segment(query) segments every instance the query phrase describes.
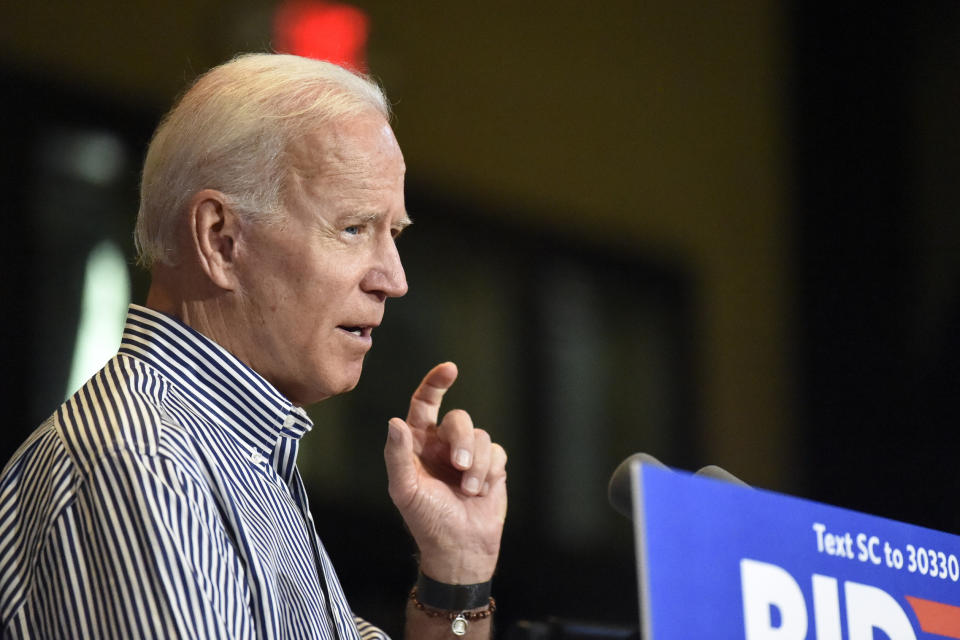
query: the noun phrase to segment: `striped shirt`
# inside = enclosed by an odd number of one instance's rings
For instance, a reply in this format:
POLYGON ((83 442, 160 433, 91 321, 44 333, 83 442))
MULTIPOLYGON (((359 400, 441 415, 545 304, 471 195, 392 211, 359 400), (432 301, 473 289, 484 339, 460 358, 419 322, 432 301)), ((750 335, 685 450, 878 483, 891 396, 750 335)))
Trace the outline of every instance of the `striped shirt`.
POLYGON ((303 483, 295 463, 300 439, 312 426, 308 416, 257 374, 212 341, 171 317, 131 304, 119 353, 30 436, 4 468, 0 481, 0 626, 3 638, 91 638, 368 639, 387 638, 381 631, 353 616, 325 549, 318 539, 303 483))

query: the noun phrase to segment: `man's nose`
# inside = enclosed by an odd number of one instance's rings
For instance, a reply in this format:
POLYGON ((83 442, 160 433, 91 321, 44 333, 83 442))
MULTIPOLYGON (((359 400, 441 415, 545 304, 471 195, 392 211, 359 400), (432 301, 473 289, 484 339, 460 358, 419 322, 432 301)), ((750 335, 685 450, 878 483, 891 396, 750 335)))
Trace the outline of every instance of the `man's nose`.
POLYGON ((364 291, 377 294, 383 298, 404 296, 408 289, 405 273, 396 245, 392 238, 388 238, 378 250, 378 255, 374 265, 366 274, 361 284, 364 291))

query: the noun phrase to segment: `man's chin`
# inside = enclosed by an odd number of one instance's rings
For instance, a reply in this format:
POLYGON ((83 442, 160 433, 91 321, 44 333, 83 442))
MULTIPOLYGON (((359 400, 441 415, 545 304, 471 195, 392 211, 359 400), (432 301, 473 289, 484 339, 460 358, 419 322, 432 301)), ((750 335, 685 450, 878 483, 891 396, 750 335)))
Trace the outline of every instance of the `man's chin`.
POLYGON ((339 395, 354 390, 357 386, 359 382, 359 374, 357 377, 350 381, 344 384, 344 385, 340 390, 336 391, 333 395, 339 395))
POLYGON ((356 364, 351 363, 342 370, 334 373, 339 375, 323 375, 319 376, 323 382, 311 395, 309 405, 329 398, 346 393, 355 389, 359 382, 362 369, 362 361, 356 364))

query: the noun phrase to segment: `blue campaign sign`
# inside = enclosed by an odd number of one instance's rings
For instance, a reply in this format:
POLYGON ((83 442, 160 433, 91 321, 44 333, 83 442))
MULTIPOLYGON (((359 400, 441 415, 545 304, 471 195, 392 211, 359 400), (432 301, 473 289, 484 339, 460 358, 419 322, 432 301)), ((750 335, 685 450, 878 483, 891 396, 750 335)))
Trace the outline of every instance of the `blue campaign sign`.
POLYGON ((886 640, 960 639, 960 537, 949 534, 758 489, 753 489, 636 463, 633 469, 634 507, 641 602, 641 621, 645 640, 737 639, 756 640, 886 640))

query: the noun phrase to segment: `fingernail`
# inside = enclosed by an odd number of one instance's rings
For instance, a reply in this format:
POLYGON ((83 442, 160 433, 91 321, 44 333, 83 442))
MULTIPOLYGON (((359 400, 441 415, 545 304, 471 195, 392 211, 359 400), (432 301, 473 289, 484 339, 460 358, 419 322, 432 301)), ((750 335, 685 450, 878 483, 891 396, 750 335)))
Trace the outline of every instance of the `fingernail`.
POLYGON ((470 466, 472 457, 470 452, 465 449, 457 449, 455 456, 455 464, 462 468, 467 468, 470 466))
POLYGON ((392 423, 393 422, 388 422, 388 436, 393 442, 397 442, 401 441, 401 434, 399 428, 392 423))
POLYGON ((469 477, 464 484, 464 490, 468 493, 476 493, 479 487, 479 479, 473 477, 469 477))

